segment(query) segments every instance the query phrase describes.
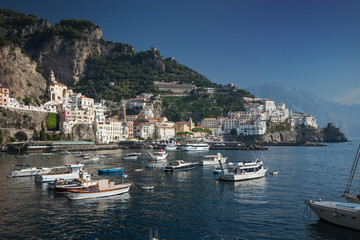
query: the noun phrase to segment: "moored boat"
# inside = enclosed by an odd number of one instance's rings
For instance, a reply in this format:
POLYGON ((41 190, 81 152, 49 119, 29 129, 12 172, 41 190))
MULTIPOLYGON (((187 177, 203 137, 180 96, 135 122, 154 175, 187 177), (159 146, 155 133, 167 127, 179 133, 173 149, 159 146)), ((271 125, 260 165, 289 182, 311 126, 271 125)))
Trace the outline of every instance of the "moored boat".
POLYGON ((175 145, 171 145, 173 144, 169 145, 166 145, 165 148, 166 151, 173 151, 177 150, 177 146, 175 145))
POLYGON ((264 177, 268 169, 263 167, 263 163, 262 161, 258 161, 258 159, 255 159, 255 161, 234 161, 228 162, 224 164, 219 159, 219 163, 222 171, 221 171, 219 179, 221 180, 230 181, 240 181, 253 179, 260 178, 264 177))
POLYGON ((40 174, 44 174, 48 173, 53 169, 51 168, 37 168, 27 164, 17 164, 16 167, 18 167, 18 170, 13 171, 9 174, 6 176, 11 177, 21 177, 34 176, 40 174))
POLYGON ((184 170, 190 170, 195 168, 195 163, 187 163, 182 160, 175 160, 174 162, 170 164, 165 167, 165 171, 169 171, 184 170))
POLYGON ((312 209, 312 210, 318 217, 328 222, 341 226, 354 229, 356 230, 360 230, 360 219, 359 215, 360 209, 360 204, 352 203, 337 202, 327 201, 318 201, 308 200, 304 202, 312 209))
POLYGON ((168 154, 165 152, 167 151, 161 150, 153 153, 148 152, 148 153, 153 160, 165 160, 168 154))
POLYGON ((111 196, 120 194, 128 192, 130 188, 132 185, 132 183, 115 184, 115 182, 111 182, 110 183, 108 179, 100 179, 102 180, 98 180, 98 187, 96 188, 89 188, 83 189, 69 190, 68 194, 66 195, 72 200, 81 199, 94 198, 111 196))
POLYGON ((86 172, 80 174, 80 178, 77 178, 72 180, 68 182, 63 182, 62 180, 60 184, 57 184, 57 180, 55 180, 54 187, 54 193, 66 193, 70 190, 82 189, 83 188, 95 187, 98 185, 98 181, 96 180, 91 179, 91 174, 90 174, 86 172))
POLYGON ((205 143, 187 143, 189 144, 185 144, 181 149, 184 151, 205 151, 209 150, 209 145, 205 143))
POLYGON ((49 173, 38 175, 35 176, 35 180, 39 182, 45 182, 54 181, 57 179, 72 179, 79 178, 82 170, 84 166, 83 164, 71 164, 59 167, 54 167, 49 173))
POLYGON ((198 165, 203 166, 219 165, 219 161, 222 161, 220 162, 225 163, 227 159, 227 157, 223 157, 221 153, 216 153, 218 154, 206 155, 205 154, 204 159, 201 159, 198 164, 198 165))
POLYGON ((117 168, 112 168, 102 169, 98 169, 98 173, 100 174, 113 173, 122 173, 124 169, 124 168, 119 167, 117 168))
POLYGON ((137 160, 138 155, 133 153, 130 153, 126 155, 123 157, 123 160, 137 160))

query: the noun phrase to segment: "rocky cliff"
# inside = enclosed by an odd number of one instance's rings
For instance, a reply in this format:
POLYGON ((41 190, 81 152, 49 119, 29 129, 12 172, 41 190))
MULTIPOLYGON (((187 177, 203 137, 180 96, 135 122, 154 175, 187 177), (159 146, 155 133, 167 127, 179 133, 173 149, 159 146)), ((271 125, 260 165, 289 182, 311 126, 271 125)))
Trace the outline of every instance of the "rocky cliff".
POLYGON ((300 144, 308 142, 347 142, 348 140, 340 129, 335 127, 333 124, 328 124, 328 126, 324 128, 320 128, 316 129, 312 128, 301 128, 289 131, 278 132, 274 133, 269 133, 264 135, 256 136, 227 136, 227 140, 232 141, 237 141, 249 143, 272 144, 300 144))
POLYGON ((9 88, 11 93, 10 96, 16 99, 22 99, 25 97, 31 97, 36 105, 42 102, 41 98, 44 94, 46 89, 46 81, 44 77, 36 70, 37 64, 28 57, 19 47, 11 46, 5 46, 0 49, 0 87, 4 87, 9 88))

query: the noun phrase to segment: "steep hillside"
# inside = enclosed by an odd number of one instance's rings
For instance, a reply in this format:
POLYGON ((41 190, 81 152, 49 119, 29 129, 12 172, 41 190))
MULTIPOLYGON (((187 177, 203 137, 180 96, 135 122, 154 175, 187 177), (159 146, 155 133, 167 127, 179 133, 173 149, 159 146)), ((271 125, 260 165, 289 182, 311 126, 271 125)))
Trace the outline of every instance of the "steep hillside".
MULTIPOLYGON (((200 86, 212 86, 216 85, 200 74, 170 58, 165 60, 155 48, 150 51, 136 53, 134 48, 129 44, 111 42, 104 39, 100 27, 87 20, 63 20, 52 26, 48 20, 38 18, 34 15, 26 15, 5 9, 0 9, 0 48, 7 46, 18 46, 37 63, 37 70, 45 79, 49 79, 49 74, 53 69, 57 81, 73 87, 75 91, 82 92, 88 96, 96 99, 105 98, 111 100, 118 101, 123 98, 135 97, 139 92, 157 92, 152 82, 156 80, 190 82, 200 86), (110 82, 114 82, 114 86, 110 87, 110 82)), ((0 84, 4 84, 2 79, 9 79, 7 72, 3 72, 0 79, 0 84)), ((45 92, 38 92, 37 99, 45 92)))

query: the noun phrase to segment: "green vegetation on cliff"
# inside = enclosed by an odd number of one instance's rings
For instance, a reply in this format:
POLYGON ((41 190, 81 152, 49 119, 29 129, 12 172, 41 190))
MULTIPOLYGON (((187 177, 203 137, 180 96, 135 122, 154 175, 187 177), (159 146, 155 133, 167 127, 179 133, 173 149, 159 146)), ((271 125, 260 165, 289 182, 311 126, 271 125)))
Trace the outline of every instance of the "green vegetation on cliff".
POLYGON ((244 110, 243 105, 243 97, 249 97, 253 96, 248 92, 241 89, 242 90, 234 90, 224 91, 215 94, 201 93, 183 97, 175 97, 171 96, 167 97, 163 97, 163 104, 165 115, 170 121, 181 121, 188 120, 191 116, 195 122, 199 122, 204 118, 226 116, 229 111, 239 111, 244 110))
POLYGON ((156 93, 158 92, 154 85, 154 81, 166 81, 170 82, 175 81, 190 83, 193 82, 198 86, 215 86, 216 84, 211 83, 208 79, 185 66, 176 62, 175 60, 162 58, 159 51, 145 51, 145 52, 121 54, 113 58, 104 58, 97 55, 90 59, 87 63, 88 73, 73 89, 97 100, 102 99, 106 99, 116 101, 123 99, 136 97, 136 95, 145 92, 156 93), (114 85, 110 86, 111 81, 114 85))

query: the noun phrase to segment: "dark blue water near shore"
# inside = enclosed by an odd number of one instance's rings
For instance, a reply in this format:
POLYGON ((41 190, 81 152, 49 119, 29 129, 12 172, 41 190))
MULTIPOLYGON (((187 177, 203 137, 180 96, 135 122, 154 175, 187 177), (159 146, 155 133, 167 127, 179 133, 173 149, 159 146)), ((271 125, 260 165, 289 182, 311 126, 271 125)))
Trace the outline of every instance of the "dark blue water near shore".
MULTIPOLYGON (((124 168, 129 180, 136 185, 127 194, 105 198, 72 201, 63 196, 54 195, 51 191, 46 190, 46 184, 35 183, 33 178, 6 178, 6 174, 15 168, 15 164, 26 163, 35 166, 56 166, 78 161, 73 155, 58 155, 47 157, 41 157, 34 153, 24 160, 4 153, 0 157, 0 239, 22 239, 26 238, 45 239, 148 239, 150 230, 158 230, 160 239, 202 239, 208 236, 220 235, 235 236, 241 239, 360 239, 360 232, 336 226, 320 220, 312 213, 310 218, 304 213, 305 207, 304 200, 322 198, 323 200, 344 201, 340 196, 344 190, 359 142, 355 141, 351 143, 328 143, 326 147, 270 147, 268 151, 255 151, 256 156, 272 171, 278 170, 280 175, 274 176, 267 174, 265 178, 243 182, 219 182, 213 172, 213 167, 205 168, 199 167, 188 172, 165 172, 160 169, 145 169, 148 158, 143 150, 143 157, 138 160, 121 160, 121 156, 129 151, 125 150, 110 151, 117 157, 101 160, 96 164, 87 164, 86 168, 97 177, 97 169, 112 166, 118 161, 124 168), (155 185, 155 190, 145 191, 140 188, 144 185, 155 185), (142 173, 133 170, 144 168, 142 173)), ((197 161, 205 153, 186 153, 178 151, 169 153, 168 160, 181 159, 188 161, 197 161)), ((251 151, 220 151, 225 156, 232 160, 252 158, 251 151)), ((360 178, 357 174, 354 186, 360 185, 360 178)), ((101 178, 119 179, 118 177, 102 175, 101 178)), ((214 237, 206 239, 220 239, 214 237)))

